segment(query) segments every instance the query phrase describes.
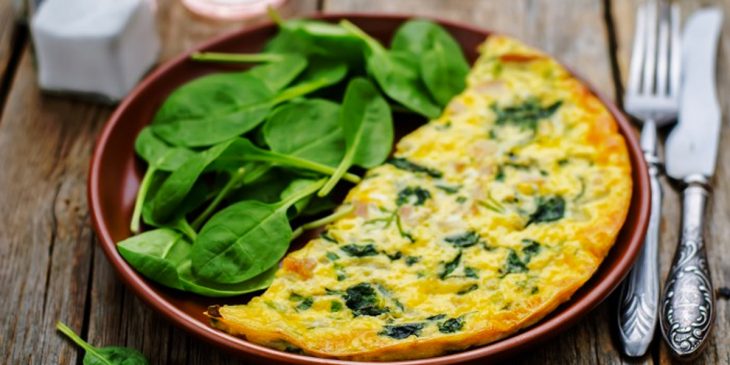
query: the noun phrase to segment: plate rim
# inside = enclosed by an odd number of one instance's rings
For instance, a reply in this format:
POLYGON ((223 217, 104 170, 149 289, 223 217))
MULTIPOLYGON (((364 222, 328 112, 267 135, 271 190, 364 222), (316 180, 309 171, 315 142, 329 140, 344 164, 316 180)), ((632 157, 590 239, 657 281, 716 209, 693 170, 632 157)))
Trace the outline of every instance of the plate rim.
MULTIPOLYGON (((414 365, 452 364, 490 358, 495 359, 536 345, 556 336, 569 328, 609 297, 628 273, 639 253, 648 224, 650 195, 648 174, 643 156, 631 124, 615 103, 596 89, 582 76, 545 51, 593 94, 605 106, 615 119, 619 132, 625 140, 632 168, 632 188, 636 202, 628 208, 636 210, 636 227, 628 238, 627 248, 603 280, 597 281, 581 300, 576 302, 566 301, 569 307, 556 315, 552 312, 531 326, 505 338, 485 345, 446 355, 420 359, 385 362, 368 362, 332 359, 287 353, 249 342, 200 322, 166 300, 120 256, 104 219, 101 205, 100 173, 103 153, 108 153, 106 147, 124 112, 140 93, 175 66, 188 59, 192 53, 212 48, 225 41, 276 26, 270 20, 261 23, 236 29, 211 38, 197 45, 159 65, 140 82, 121 102, 106 122, 96 140, 91 159, 87 181, 87 196, 94 230, 107 259, 123 283, 140 299, 174 325, 202 340, 239 356, 253 356, 259 359, 298 364, 328 364, 351 365, 373 364, 414 365)), ((384 14, 371 12, 337 12, 333 13, 316 13, 296 18, 328 20, 347 19, 403 21, 414 18, 430 19, 437 23, 487 37, 494 34, 506 34, 460 22, 435 17, 401 13, 384 14)), ((588 280, 592 280, 605 261, 605 259, 588 280)))

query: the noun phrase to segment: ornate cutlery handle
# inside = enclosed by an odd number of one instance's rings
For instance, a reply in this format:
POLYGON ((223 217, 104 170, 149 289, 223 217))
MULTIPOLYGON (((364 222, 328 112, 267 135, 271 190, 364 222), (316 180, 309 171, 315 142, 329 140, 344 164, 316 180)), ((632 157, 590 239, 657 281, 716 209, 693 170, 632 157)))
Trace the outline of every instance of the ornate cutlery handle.
POLYGON ((702 176, 691 176, 684 180, 687 184, 683 192, 683 202, 682 227, 679 245, 667 281, 661 309, 661 326, 664 337, 674 355, 680 358, 691 358, 699 354, 708 337, 714 317, 713 289, 707 264, 703 233, 707 200, 709 195, 706 179, 702 176))
POLYGON ((651 207, 649 223, 640 255, 622 286, 618 311, 618 327, 620 340, 624 353, 629 356, 636 357, 642 356, 647 352, 654 335, 658 314, 659 297, 658 250, 662 202, 662 189, 659 179, 661 163, 656 154, 656 125, 651 121, 645 121, 642 131, 642 147, 647 164, 650 177, 651 195, 651 207))

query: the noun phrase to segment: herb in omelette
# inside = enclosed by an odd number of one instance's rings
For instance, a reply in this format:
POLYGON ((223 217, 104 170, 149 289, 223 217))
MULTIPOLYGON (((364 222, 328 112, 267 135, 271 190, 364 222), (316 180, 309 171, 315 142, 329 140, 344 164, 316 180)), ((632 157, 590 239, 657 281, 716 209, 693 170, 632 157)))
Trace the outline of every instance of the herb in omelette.
POLYGON ((378 334, 383 336, 387 336, 396 339, 404 339, 411 336, 420 336, 421 331, 424 327, 424 323, 408 323, 410 324, 392 325, 385 325, 383 331, 379 332, 378 334))
POLYGON ((391 158, 386 162, 392 165, 399 169, 416 173, 424 173, 429 176, 435 178, 440 178, 444 175, 442 172, 435 169, 423 166, 412 162, 404 158, 391 158))
POLYGON ((477 232, 473 231, 469 231, 462 234, 450 236, 444 238, 445 241, 456 247, 464 248, 473 246, 480 242, 481 238, 477 232))
POLYGON ((382 308, 379 304, 380 301, 376 292, 370 283, 361 283, 346 289, 346 293, 344 296, 346 306, 352 311, 355 317, 363 315, 370 316, 377 316, 389 312, 388 308, 382 308))
POLYGON ((425 201, 431 198, 431 195, 429 191, 420 187, 416 186, 410 186, 403 189, 399 192, 397 196, 396 203, 399 206, 407 204, 418 206, 423 205, 425 201))
POLYGON ((378 254, 378 252, 373 244, 360 245, 356 244, 349 244, 341 247, 341 250, 348 254, 349 256, 356 257, 374 256, 378 254))
POLYGON ((565 210, 565 200, 559 196, 554 196, 550 197, 537 197, 537 207, 533 213, 530 216, 525 226, 526 227, 533 223, 540 223, 556 221, 563 218, 565 210))
POLYGON ((499 107, 496 103, 491 105, 491 109, 496 115, 496 125, 514 125, 527 130, 536 131, 539 120, 548 118, 554 114, 562 104, 562 101, 558 101, 546 106, 542 106, 537 98, 531 97, 526 100, 521 104, 504 107, 499 107))
POLYGON ((461 250, 459 252, 455 257, 455 258, 448 262, 444 264, 444 266, 443 270, 440 275, 440 279, 444 279, 449 275, 459 266, 462 254, 461 250))
POLYGON ((459 318, 452 318, 442 322, 438 324, 439 332, 444 333, 453 333, 459 331, 463 328, 464 322, 460 316, 459 318))

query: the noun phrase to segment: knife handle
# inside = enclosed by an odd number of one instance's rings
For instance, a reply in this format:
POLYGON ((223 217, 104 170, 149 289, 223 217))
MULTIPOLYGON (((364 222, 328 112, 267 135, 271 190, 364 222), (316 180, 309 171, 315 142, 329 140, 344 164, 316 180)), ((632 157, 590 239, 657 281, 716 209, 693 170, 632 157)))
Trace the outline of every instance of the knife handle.
POLYGON ((681 359, 690 359, 698 355, 706 343, 715 316, 714 299, 714 292, 708 268, 704 242, 705 211, 709 194, 707 180, 702 176, 691 176, 684 180, 687 185, 683 191, 682 222, 680 240, 666 284, 662 304, 660 321, 663 335, 673 355, 681 359))
POLYGON ((653 339, 658 318, 659 294, 658 250, 663 191, 660 182, 661 164, 656 154, 656 127, 652 121, 646 121, 642 129, 642 147, 647 165, 650 178, 651 196, 651 208, 649 222, 641 252, 628 276, 623 282, 620 294, 617 319, 619 336, 623 351, 627 356, 636 357, 643 356, 647 351, 653 339))

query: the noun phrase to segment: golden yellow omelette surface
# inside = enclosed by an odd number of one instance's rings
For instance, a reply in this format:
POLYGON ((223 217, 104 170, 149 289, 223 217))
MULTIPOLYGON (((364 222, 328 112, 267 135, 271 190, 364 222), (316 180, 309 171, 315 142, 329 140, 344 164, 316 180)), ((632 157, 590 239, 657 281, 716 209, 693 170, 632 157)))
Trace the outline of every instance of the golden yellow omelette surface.
POLYGON ((368 172, 364 180, 350 191, 343 206, 354 206, 354 212, 330 225, 322 235, 286 257, 270 289, 245 305, 216 307, 207 313, 215 327, 265 346, 323 357, 362 360, 390 360, 428 357, 493 342, 538 321, 568 299, 593 274, 612 245, 626 217, 632 191, 631 168, 625 144, 610 113, 591 93, 554 60, 508 37, 492 36, 480 47, 481 55, 469 75, 467 89, 450 103, 442 115, 399 141, 393 160, 368 172))

